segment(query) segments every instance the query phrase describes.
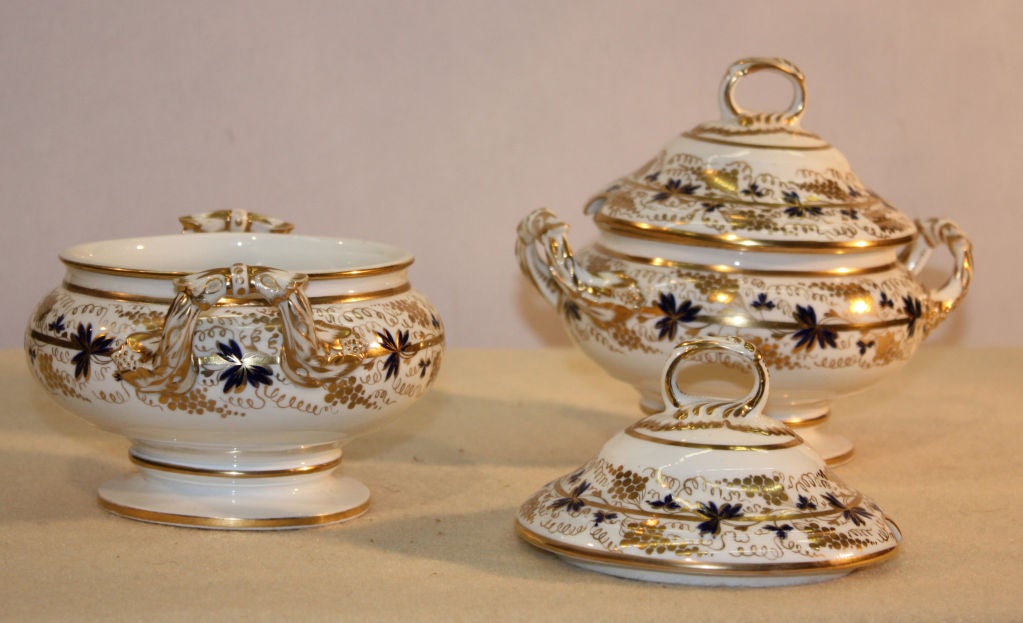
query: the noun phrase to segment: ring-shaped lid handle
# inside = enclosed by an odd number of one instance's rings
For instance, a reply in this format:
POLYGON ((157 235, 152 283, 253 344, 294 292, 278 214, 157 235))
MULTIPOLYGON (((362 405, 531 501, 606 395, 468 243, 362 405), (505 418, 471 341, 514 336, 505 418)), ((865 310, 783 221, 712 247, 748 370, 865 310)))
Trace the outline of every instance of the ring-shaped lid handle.
POLYGON ((800 69, 789 61, 779 58, 755 57, 738 61, 729 67, 720 87, 720 106, 723 120, 737 123, 744 126, 757 122, 772 124, 797 125, 805 109, 807 93, 804 76, 800 69), (776 71, 787 78, 794 88, 792 101, 786 111, 770 113, 745 111, 735 101, 734 91, 739 81, 747 75, 764 70, 776 71))
POLYGON ((769 390, 769 375, 760 353, 756 349, 754 345, 737 337, 707 337, 684 342, 673 351, 664 369, 664 379, 663 394, 664 403, 674 410, 686 409, 699 406, 705 414, 725 418, 744 418, 759 415, 763 409, 763 405, 769 390), (699 354, 715 350, 723 350, 736 354, 742 359, 749 363, 754 379, 753 386, 747 395, 735 401, 716 400, 701 396, 692 396, 678 386, 679 367, 687 360, 699 354))

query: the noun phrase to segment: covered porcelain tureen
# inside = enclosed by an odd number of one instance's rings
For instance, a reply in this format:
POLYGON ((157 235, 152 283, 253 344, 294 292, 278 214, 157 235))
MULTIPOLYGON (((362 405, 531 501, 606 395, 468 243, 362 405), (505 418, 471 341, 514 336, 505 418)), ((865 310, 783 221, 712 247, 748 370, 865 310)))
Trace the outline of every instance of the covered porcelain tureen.
POLYGON ((971 245, 959 228, 948 220, 929 219, 915 222, 870 190, 853 172, 844 156, 823 138, 800 127, 807 92, 802 72, 783 59, 755 58, 736 62, 727 72, 719 92, 722 120, 701 124, 672 139, 653 159, 599 193, 585 208, 601 231, 597 243, 574 254, 568 244, 565 224, 546 208, 531 213, 519 225, 517 253, 521 266, 540 291, 560 312, 567 329, 585 351, 615 376, 638 387, 646 413, 662 410, 659 369, 672 349, 682 341, 708 335, 740 336, 756 345, 773 374, 776 390, 767 404, 767 413, 795 427, 833 464, 851 455, 852 443, 820 431, 834 398, 862 389, 903 365, 928 333, 954 309, 966 291, 972 272, 971 245), (775 72, 792 82, 795 95, 787 111, 755 114, 736 105, 733 89, 743 77, 761 69, 775 72), (954 275, 939 289, 926 288, 917 277, 933 248, 945 245, 954 257, 954 275))

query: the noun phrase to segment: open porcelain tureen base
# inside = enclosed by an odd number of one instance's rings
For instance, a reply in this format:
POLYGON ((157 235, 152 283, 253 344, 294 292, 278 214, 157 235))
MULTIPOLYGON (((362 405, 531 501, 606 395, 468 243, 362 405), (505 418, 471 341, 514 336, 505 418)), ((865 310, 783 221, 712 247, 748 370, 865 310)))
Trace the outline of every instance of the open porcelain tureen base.
POLYGON ((895 553, 902 534, 875 503, 842 482, 827 466, 822 458, 788 427, 761 413, 768 390, 768 377, 762 359, 751 344, 736 338, 706 338, 683 343, 672 355, 663 374, 667 411, 644 418, 610 440, 596 457, 577 470, 544 486, 519 508, 517 530, 526 541, 577 566, 602 573, 639 580, 708 586, 771 586, 812 583, 840 577, 856 569, 883 561, 895 553), (745 360, 753 369, 755 380, 751 393, 736 401, 690 396, 678 388, 677 377, 685 375, 685 365, 703 355, 721 356, 721 350, 745 360))
POLYGON ((436 377, 444 350, 444 328, 433 305, 408 282, 412 254, 387 244, 358 240, 278 234, 291 226, 276 219, 234 211, 182 218, 186 229, 203 233, 113 240, 76 245, 60 254, 66 268, 65 280, 40 302, 30 320, 25 342, 29 366, 38 381, 59 403, 100 427, 131 440, 130 457, 138 471, 103 484, 98 492, 101 506, 118 515, 144 521, 191 527, 253 530, 306 527, 357 518, 368 509, 369 489, 340 470, 343 445, 395 418, 425 393, 436 377))

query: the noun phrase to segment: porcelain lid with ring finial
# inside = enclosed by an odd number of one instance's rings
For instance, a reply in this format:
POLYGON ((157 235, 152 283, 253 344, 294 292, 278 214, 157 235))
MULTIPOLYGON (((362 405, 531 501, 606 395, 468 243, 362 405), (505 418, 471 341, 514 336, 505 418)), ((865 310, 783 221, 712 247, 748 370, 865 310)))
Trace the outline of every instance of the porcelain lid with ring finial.
POLYGON ((753 345, 738 338, 712 337, 686 342, 674 351, 663 371, 665 412, 643 418, 610 440, 596 457, 577 470, 547 484, 519 509, 517 529, 525 540, 583 568, 633 579, 700 585, 764 586, 809 583, 831 579, 885 559, 895 552, 902 535, 875 503, 841 481, 792 429, 762 413, 769 387, 768 372, 753 345), (679 379, 693 363, 736 365, 750 366, 755 380, 749 394, 737 400, 692 396, 679 388, 679 379))
POLYGON ((700 124, 670 141, 657 156, 633 173, 622 178, 591 200, 586 209, 603 231, 676 243, 758 251, 844 253, 907 244, 917 234, 913 221, 868 189, 857 177, 842 154, 821 137, 800 127, 806 103, 806 87, 803 73, 789 61, 776 58, 754 58, 737 61, 727 71, 719 93, 722 120, 700 124), (767 113, 745 111, 736 103, 735 88, 745 75, 764 70, 776 72, 790 81, 794 89, 793 101, 785 112, 767 113))

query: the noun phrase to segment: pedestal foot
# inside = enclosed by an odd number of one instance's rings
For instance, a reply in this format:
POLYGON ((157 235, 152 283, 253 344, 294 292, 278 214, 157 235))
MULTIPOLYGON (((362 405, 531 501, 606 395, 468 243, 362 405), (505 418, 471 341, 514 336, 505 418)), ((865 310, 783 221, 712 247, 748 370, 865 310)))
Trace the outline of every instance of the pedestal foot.
POLYGON ((353 478, 336 475, 336 467, 308 474, 291 472, 284 476, 265 476, 266 472, 254 477, 250 474, 216 475, 182 468, 170 469, 165 465, 143 467, 139 472, 110 480, 99 488, 99 504, 114 514, 142 521, 179 526, 219 529, 250 530, 291 529, 334 523, 352 519, 367 511, 369 503, 369 489, 353 478))

